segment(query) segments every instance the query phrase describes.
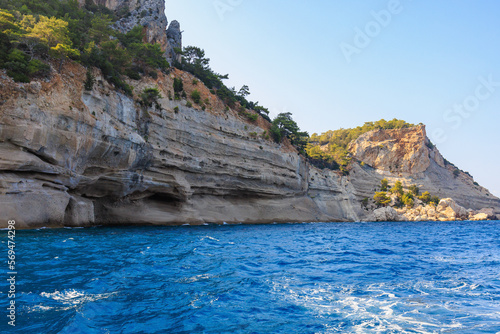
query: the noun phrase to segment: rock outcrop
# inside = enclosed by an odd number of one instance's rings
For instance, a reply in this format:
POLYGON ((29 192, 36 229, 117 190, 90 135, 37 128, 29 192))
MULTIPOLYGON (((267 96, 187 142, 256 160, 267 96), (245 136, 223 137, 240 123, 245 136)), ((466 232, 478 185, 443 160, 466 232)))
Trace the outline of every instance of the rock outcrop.
POLYGON ((373 221, 461 221, 468 220, 475 221, 496 219, 492 209, 485 209, 478 211, 468 210, 457 204, 452 198, 446 198, 441 200, 437 206, 432 204, 426 205, 420 201, 411 208, 404 207, 400 208, 395 208, 391 206, 383 207, 375 209, 372 214, 368 216, 368 220, 373 221))
POLYGON ((358 160, 370 166, 383 171, 387 171, 404 175, 410 175, 426 171, 429 167, 432 160, 442 167, 444 167, 444 161, 438 151, 433 150, 429 153, 428 142, 425 132, 425 127, 422 125, 415 128, 409 128, 389 130, 377 130, 371 131, 362 135, 356 140, 351 143, 350 150, 358 160))
MULTIPOLYGON (((167 29, 168 22, 165 13, 165 0, 94 0, 95 4, 104 6, 113 11, 119 19, 113 27, 123 33, 127 32, 139 24, 144 28, 146 42, 154 44, 159 42, 166 57, 171 64, 173 60, 178 60, 178 56, 174 49, 178 48, 182 48, 182 34, 180 30, 180 24, 175 20, 171 22, 169 28, 167 29)), ((85 0, 79 0, 80 6, 85 4, 85 0)))
MULTIPOLYGON (((415 183, 423 191, 427 191, 441 198, 452 198, 458 205, 468 209, 478 211, 484 208, 489 208, 492 213, 489 217, 500 216, 500 200, 494 196, 486 189, 477 184, 471 176, 446 161, 439 152, 437 148, 430 143, 426 135, 425 126, 421 125, 412 128, 388 130, 376 130, 366 133, 351 143, 350 147, 354 162, 351 164, 350 179, 356 191, 357 198, 371 199, 375 191, 380 188, 380 181, 385 178, 392 184, 400 180, 405 188, 415 183)), ((365 211, 372 212, 375 207, 365 207, 365 211)), ((363 219, 369 219, 369 215, 363 219)))
POLYGON ((167 40, 168 42, 166 50, 166 56, 171 62, 174 61, 180 62, 181 60, 180 55, 176 51, 176 49, 182 49, 182 33, 180 29, 180 23, 174 19, 170 24, 167 30, 167 40))

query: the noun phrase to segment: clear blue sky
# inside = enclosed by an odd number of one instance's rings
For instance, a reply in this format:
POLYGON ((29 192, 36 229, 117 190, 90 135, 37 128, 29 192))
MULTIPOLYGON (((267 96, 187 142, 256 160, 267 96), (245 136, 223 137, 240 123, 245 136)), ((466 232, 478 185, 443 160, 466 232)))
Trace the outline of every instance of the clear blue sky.
POLYGON ((291 112, 302 130, 315 133, 361 125, 366 121, 397 118, 410 122, 426 124, 428 136, 435 142, 445 158, 473 175, 478 182, 500 196, 500 71, 500 1, 492 0, 471 1, 399 0, 384 1, 338 0, 309 1, 286 0, 166 0, 166 14, 169 21, 178 20, 183 31, 183 46, 194 45, 204 49, 213 69, 222 74, 229 74, 228 86, 240 87, 247 83, 251 92, 249 99, 269 108, 273 117, 280 112, 291 112))

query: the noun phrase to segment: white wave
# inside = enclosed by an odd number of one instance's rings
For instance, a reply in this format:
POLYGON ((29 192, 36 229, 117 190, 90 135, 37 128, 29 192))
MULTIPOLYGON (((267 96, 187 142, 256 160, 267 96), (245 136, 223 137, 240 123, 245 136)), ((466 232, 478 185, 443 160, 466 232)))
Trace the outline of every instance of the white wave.
POLYGON ((43 297, 50 298, 57 301, 61 301, 64 302, 72 300, 78 300, 78 298, 85 296, 85 293, 77 291, 78 290, 69 290, 62 292, 56 291, 52 293, 41 292, 41 296, 43 297))
MULTIPOLYGON (((456 319, 451 323, 441 323, 425 312, 418 312, 418 309, 438 308, 445 309, 441 304, 431 305, 424 302, 417 303, 408 297, 398 297, 390 290, 395 289, 384 284, 371 285, 366 288, 367 295, 355 296, 354 293, 359 293, 359 289, 347 286, 338 286, 323 284, 314 288, 301 288, 291 286, 293 282, 288 280, 267 282, 272 285, 272 290, 278 299, 282 299, 298 306, 306 308, 318 318, 325 317, 335 314, 349 320, 353 325, 351 333, 382 333, 390 331, 395 331, 399 333, 436 333, 437 329, 441 331, 460 328, 464 326, 456 319)), ((332 328, 326 332, 335 332, 332 328)), ((462 289, 463 285, 456 287, 462 289)))
POLYGON ((86 294, 85 292, 72 289, 62 291, 56 291, 52 293, 43 292, 39 295, 42 297, 48 298, 66 305, 71 305, 75 306, 86 302, 90 302, 102 299, 105 299, 117 293, 116 292, 100 294, 86 294))
POLYGON ((191 283, 202 280, 210 279, 211 277, 210 275, 206 274, 202 274, 194 276, 193 276, 189 278, 184 279, 184 282, 187 283, 191 283))
POLYGON ((220 240, 210 236, 205 236, 201 238, 201 242, 202 241, 206 239, 212 240, 215 241, 220 242, 220 240))

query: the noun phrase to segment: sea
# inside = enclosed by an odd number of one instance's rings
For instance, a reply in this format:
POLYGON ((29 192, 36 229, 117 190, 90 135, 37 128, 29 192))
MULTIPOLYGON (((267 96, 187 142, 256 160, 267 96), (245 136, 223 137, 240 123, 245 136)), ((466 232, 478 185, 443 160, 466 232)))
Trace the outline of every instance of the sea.
POLYGON ((18 230, 15 236, 15 285, 9 282, 7 230, 0 231, 3 276, 0 282, 0 333, 325 333, 500 333, 500 221, 478 222, 405 222, 182 226, 178 227, 108 227, 18 230), (9 306, 15 300, 14 323, 9 323, 9 306), (13 286, 16 296, 8 296, 13 286))

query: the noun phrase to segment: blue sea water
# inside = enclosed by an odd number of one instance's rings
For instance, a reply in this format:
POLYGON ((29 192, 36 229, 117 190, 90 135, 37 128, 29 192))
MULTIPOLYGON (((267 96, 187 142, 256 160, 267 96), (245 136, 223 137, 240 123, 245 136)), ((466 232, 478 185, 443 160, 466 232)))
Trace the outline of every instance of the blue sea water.
MULTIPOLYGON (((16 289, 16 327, 7 326, 7 285, 5 277, 1 281, 1 303, 0 332, 15 333, 500 333, 500 222, 400 223, 347 223, 178 227, 139 227, 68 229, 16 231, 17 278, 16 289)), ((0 231, 3 253, 7 253, 7 231, 0 231)))

